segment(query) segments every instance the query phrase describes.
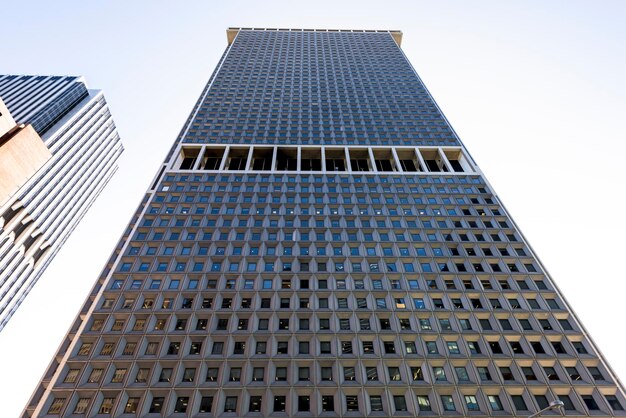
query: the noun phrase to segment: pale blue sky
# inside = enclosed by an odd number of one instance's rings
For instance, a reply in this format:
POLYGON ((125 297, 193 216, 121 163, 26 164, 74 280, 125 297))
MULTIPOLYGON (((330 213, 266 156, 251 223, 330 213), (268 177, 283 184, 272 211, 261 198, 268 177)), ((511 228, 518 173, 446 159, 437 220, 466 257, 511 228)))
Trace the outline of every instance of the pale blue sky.
POLYGON ((0 336, 0 388, 3 416, 18 416, 110 254, 225 47, 227 26, 383 29, 399 29, 404 32, 403 49, 460 136, 619 376, 626 380, 626 360, 623 356, 626 274, 619 261, 624 257, 626 163, 626 136, 622 128, 626 110, 626 1, 410 1, 402 2, 358 1, 264 2, 154 1, 96 1, 4 1, 0 31, 0 73, 83 74, 92 88, 103 89, 126 148, 116 176, 0 336))

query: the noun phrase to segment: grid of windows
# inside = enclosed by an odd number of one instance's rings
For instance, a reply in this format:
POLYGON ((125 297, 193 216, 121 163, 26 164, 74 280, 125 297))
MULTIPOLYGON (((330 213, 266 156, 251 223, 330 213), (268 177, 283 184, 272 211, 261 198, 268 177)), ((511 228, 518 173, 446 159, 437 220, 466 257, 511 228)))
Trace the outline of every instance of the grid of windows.
POLYGON ((289 32, 240 31, 198 111, 185 138, 185 142, 204 143, 353 144, 435 145, 439 144, 458 145, 457 139, 389 33, 289 32))
MULTIPOLYGON (((82 398, 95 400, 83 406, 94 411, 120 406, 131 411, 242 416, 249 413, 311 416, 448 414, 529 415, 559 398, 568 410, 623 415, 624 398, 611 374, 479 172, 402 173, 382 172, 261 174, 239 166, 214 173, 191 171, 194 163, 184 163, 182 170, 165 171, 148 195, 107 273, 96 289, 104 287, 84 325, 47 401, 48 414, 64 414, 82 398)), ((191 120, 185 142, 248 143, 404 144, 458 144, 389 33, 271 32, 241 30, 191 120)))

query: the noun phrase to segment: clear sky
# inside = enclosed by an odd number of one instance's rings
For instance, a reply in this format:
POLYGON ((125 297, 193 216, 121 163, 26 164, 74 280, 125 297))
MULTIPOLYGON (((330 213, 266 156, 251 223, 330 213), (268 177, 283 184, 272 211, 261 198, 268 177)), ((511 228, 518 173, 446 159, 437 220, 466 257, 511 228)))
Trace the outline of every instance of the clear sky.
POLYGON ((623 124, 626 117, 626 2, 622 1, 387 1, 192 1, 3 1, 0 31, 0 73, 85 76, 90 87, 103 89, 126 148, 118 172, 0 336, 0 401, 3 417, 16 416, 22 410, 101 270, 225 48, 227 26, 258 27, 397 29, 404 31, 403 49, 461 138, 618 376, 626 380, 626 358, 623 353, 626 342, 626 269, 616 262, 626 255, 624 214, 626 199, 626 137, 623 124))

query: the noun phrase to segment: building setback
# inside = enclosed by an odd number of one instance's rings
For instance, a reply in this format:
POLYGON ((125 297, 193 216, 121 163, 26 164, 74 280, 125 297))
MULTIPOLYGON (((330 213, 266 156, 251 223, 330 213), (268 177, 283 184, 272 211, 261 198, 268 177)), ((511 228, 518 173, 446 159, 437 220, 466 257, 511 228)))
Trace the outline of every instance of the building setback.
POLYGON ((626 404, 622 387, 401 51, 400 31, 302 30, 233 28, 227 31, 229 45, 114 252, 22 416, 293 416, 528 416, 561 400, 566 416, 623 416, 626 404))
POLYGON ((60 248, 117 169, 117 161, 123 148, 102 92, 88 89, 81 77, 0 75, 0 178, 0 331, 4 327, 60 248))

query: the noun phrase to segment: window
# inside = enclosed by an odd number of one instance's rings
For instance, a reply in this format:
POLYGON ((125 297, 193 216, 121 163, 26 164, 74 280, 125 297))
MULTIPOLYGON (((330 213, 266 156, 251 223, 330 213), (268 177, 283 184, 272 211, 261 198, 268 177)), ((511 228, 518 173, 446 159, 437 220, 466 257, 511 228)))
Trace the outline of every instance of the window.
POLYGON ((66 383, 73 383, 75 382, 80 371, 80 369, 69 369, 65 377, 63 382, 66 383))
POLYGON ((489 346, 493 354, 503 354, 502 349, 498 341, 490 341, 489 344, 489 346))
POLYGON ((407 411, 407 405, 405 397, 402 395, 394 395, 393 397, 395 410, 398 411, 407 411))
POLYGON ((113 405, 115 402, 115 398, 104 398, 103 400, 102 398, 102 403, 100 404, 100 408, 98 411, 99 414, 110 414, 113 410, 113 405))
POLYGON ((174 412, 183 413, 187 412, 187 408, 189 403, 189 397, 178 397, 176 403, 175 402, 174 412))
POLYGON ((559 377, 554 367, 544 367, 544 371, 548 380, 559 380, 559 377))
POLYGON ((368 381, 377 381, 379 380, 378 376, 377 369, 376 367, 366 367, 366 377, 368 381))
POLYGON ((567 353, 563 345, 560 341, 554 341, 550 344, 553 346, 554 351, 558 354, 565 354, 567 353))
POLYGON ((241 379, 241 368, 231 368, 230 371, 229 377, 229 381, 234 382, 239 382, 241 379))
MULTIPOLYGON (((364 354, 374 354, 374 345, 372 341, 362 341, 362 349, 364 354)), ((362 321, 366 321, 368 320, 364 320, 362 321)))
POLYGON ((472 328, 469 319, 467 319, 459 318, 459 322, 462 330, 471 330, 472 328))
POLYGON ((288 341, 280 341, 278 342, 277 343, 277 354, 288 354, 288 341))
POLYGON ((250 396, 249 405, 249 411, 252 412, 259 412, 261 411, 262 401, 262 396, 250 396))
POLYGON ((344 376, 344 380, 347 381, 354 381, 355 379, 355 368, 353 367, 345 367, 343 368, 344 376))
POLYGON ((265 354, 266 352, 267 343, 265 342, 260 341, 256 343, 256 347, 255 354, 265 354))
POLYGON ((513 328, 508 318, 500 318, 499 321, 501 326, 504 331, 508 331, 513 330, 513 328))
POLYGON ((275 380, 278 381, 286 381, 287 379, 287 368, 285 367, 276 367, 275 373, 276 372, 275 376, 275 380))
POLYGON ((389 320, 389 318, 380 318, 380 329, 383 330, 390 330, 391 328, 391 323, 389 320))
POLYGON ((298 370, 298 380, 301 381, 309 381, 310 379, 310 371, 309 367, 299 367, 298 370))
POLYGON ((159 382, 169 382, 171 381, 172 373, 172 368, 164 368, 163 370, 162 368, 159 378, 159 382))
POLYGON ((101 378, 103 373, 103 369, 101 368, 94 368, 91 372, 88 381, 90 383, 97 383, 99 382, 101 378))
POLYGON ((509 344, 512 352, 516 354, 523 354, 524 352, 522 347, 519 341, 509 341, 509 344))
POLYGON ((413 381, 423 381, 424 379, 423 373, 421 367, 411 367, 411 376, 413 381))
POLYGON ((75 414, 85 414, 89 405, 91 398, 79 398, 73 412, 75 414))
POLYGON ((533 330, 532 326, 529 320, 527 319, 519 319, 520 325, 524 331, 529 331, 533 330))
POLYGON ((467 371, 465 367, 455 367, 455 371, 457 378, 459 382, 469 382, 469 376, 467 371))
POLYGON ((598 405, 592 395, 583 395, 582 397, 583 401, 588 409, 592 411, 600 409, 598 405))
POLYGON ((493 329, 489 320, 490 319, 485 318, 483 319, 479 319, 479 322, 481 326, 484 331, 492 330, 493 329))
POLYGON ((471 354, 481 354, 480 346, 479 346, 477 341, 469 341, 467 342, 469 350, 471 354))
POLYGON ((485 367, 478 367, 477 369, 481 382, 485 382, 493 380, 492 379, 489 370, 485 367))
POLYGON ((572 411, 576 410, 573 403, 568 395, 560 395, 559 394, 558 399, 564 403, 564 405, 563 409, 567 411, 572 411))
POLYGON ((512 395, 511 397, 516 411, 527 411, 528 409, 526 403, 521 395, 512 395))
POLYGON ((320 341, 320 354, 330 354, 330 341, 320 341))
POLYGON ((480 410, 476 397, 473 395, 465 395, 464 398, 468 411, 478 411, 480 410))
POLYGON ((57 398, 56 397, 49 408, 47 413, 51 415, 59 415, 65 403, 66 398, 57 398))
POLYGON ((236 412, 238 398, 235 396, 227 396, 225 399, 224 408, 224 412, 236 412))
POLYGON ((416 309, 425 309, 425 304, 423 299, 421 298, 414 298, 413 300, 415 308, 416 309))
POLYGON ((601 381, 605 380, 604 376, 603 375, 597 367, 588 367, 588 370, 592 377, 595 381, 601 381))
POLYGON ((126 368, 119 368, 117 369, 116 369, 114 374, 110 381, 113 383, 122 383, 126 374, 127 370, 126 368))
POLYGON ((510 368, 511 367, 500 367, 500 371, 504 381, 515 380, 514 377, 514 376, 510 368))
POLYGON ((216 382, 218 377, 219 369, 217 368, 208 368, 207 370, 206 381, 209 382, 216 382))
POLYGON ((583 343, 579 341, 573 341, 572 344, 578 354, 588 354, 588 353, 583 343))
POLYGON ((613 411, 623 411, 624 409, 622 405, 619 401, 615 395, 605 395, 606 400, 609 404, 613 411))
POLYGON ((310 397, 308 396, 298 396, 298 412, 308 412, 310 409, 310 397))
POLYGON ((447 346, 449 354, 460 354, 460 352, 459 347, 457 342, 448 341, 447 344, 447 346))
POLYGON ((140 368, 137 372, 135 380, 136 383, 146 383, 150 370, 151 369, 145 368, 140 368))
POLYGON ((417 354, 417 349, 414 341, 405 341, 404 344, 405 346, 405 350, 406 354, 417 354))
POLYGON ((547 398, 545 395, 535 395, 535 399, 539 407, 539 409, 543 409, 548 407, 549 405, 547 398))
POLYGON ((498 395, 488 395, 488 400, 491 407, 493 411, 499 411, 503 410, 502 404, 498 395))
POLYGON ((334 396, 332 395, 323 395, 322 398, 322 411, 327 412, 334 412, 334 396))
POLYGON ((154 397, 150 405, 149 409, 149 413, 161 413, 164 402, 164 397, 154 397))
POLYGON ((128 414, 135 414, 137 411, 139 404, 140 398, 138 397, 129 397, 124 407, 123 413, 128 414))
POLYGON ((285 412, 286 401, 286 397, 284 396, 275 396, 274 398, 273 411, 276 412, 285 412))
POLYGON ((355 395, 346 395, 346 404, 347 410, 348 412, 353 411, 357 411, 359 410, 358 397, 355 395))
POLYGON ((382 399, 381 396, 370 395, 369 399, 370 403, 370 407, 372 412, 383 411, 382 399))
POLYGON ((400 381, 402 380, 400 372, 400 369, 397 367, 388 367, 389 380, 392 381, 400 381))
POLYGON ((443 406, 444 411, 454 411, 456 410, 452 396, 448 395, 441 395, 442 406, 443 406))
POLYGON ((537 380, 536 376, 532 368, 533 367, 522 367, 522 371, 526 380, 529 381, 533 381, 537 380))
POLYGON ((417 395, 417 400, 420 412, 421 411, 432 411, 432 409, 428 396, 424 395, 417 395))
POLYGON ((211 354, 216 355, 221 355, 223 351, 223 342, 214 342, 213 345, 211 354))
POLYGON ((445 373, 445 371, 443 367, 433 367, 433 374, 435 378, 436 381, 446 381, 447 379, 445 373))

